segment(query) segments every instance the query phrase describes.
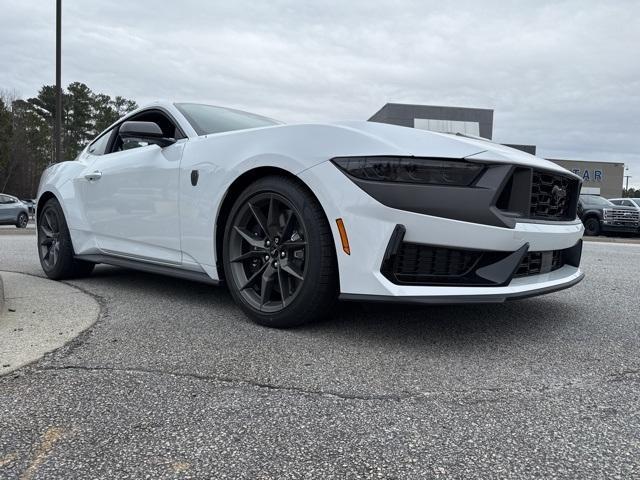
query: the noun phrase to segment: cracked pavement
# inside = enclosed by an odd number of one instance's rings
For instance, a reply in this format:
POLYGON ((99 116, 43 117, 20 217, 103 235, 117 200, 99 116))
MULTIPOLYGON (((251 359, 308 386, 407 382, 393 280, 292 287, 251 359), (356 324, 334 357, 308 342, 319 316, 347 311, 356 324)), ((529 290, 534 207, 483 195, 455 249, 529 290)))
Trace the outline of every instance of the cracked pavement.
MULTIPOLYGON (((640 246, 587 243, 582 260, 588 278, 572 289, 542 297, 498 305, 415 308, 345 303, 330 320, 293 330, 271 330, 249 323, 223 289, 100 265, 91 278, 69 282, 99 300, 102 315, 94 326, 51 355, 0 379, 0 478, 613 478, 640 478, 640 311, 636 273, 640 267, 640 246)), ((35 253, 35 237, 0 236, 0 268, 42 276, 35 253)))

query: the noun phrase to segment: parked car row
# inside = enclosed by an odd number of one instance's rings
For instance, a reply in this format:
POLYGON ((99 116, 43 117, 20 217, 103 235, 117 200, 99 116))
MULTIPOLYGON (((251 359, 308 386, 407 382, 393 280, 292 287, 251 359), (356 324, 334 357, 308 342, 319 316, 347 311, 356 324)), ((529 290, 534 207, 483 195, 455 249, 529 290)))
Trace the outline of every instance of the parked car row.
POLYGON ((29 206, 16 197, 5 194, 0 194, 0 225, 14 225, 18 228, 26 228, 29 220, 30 211, 29 206))
POLYGON ((596 236, 602 234, 612 234, 619 233, 640 234, 640 198, 619 198, 608 200, 599 196, 593 195, 580 195, 578 207, 578 215, 584 223, 585 229, 585 235, 592 236, 596 236))

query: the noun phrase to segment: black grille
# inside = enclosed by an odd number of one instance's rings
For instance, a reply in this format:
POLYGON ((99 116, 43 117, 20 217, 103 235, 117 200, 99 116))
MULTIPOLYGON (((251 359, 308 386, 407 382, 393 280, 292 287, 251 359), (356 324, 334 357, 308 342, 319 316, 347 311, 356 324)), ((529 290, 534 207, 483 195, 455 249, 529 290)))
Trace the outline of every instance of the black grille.
POLYGON ((514 278, 540 274, 545 273, 559 269, 564 265, 562 251, 560 250, 556 250, 554 251, 544 251, 528 252, 523 259, 519 267, 514 276, 514 278))
MULTIPOLYGON (((384 262, 381 270, 384 275, 395 283, 402 284, 425 285, 446 285, 469 286, 493 285, 497 283, 475 273, 480 269, 501 261, 514 252, 457 249, 401 242, 388 263, 384 262)), ((572 262, 570 258, 566 257, 564 249, 554 251, 536 251, 526 253, 513 277, 514 278, 546 273, 559 269, 568 262, 572 262)))
POLYGON ((532 177, 530 215, 531 218, 551 220, 573 220, 576 216, 577 200, 579 184, 578 180, 562 175, 549 172, 534 170, 532 177))
POLYGON ((437 279, 462 277, 472 270, 482 255, 481 251, 453 249, 406 243, 402 243, 393 263, 392 271, 397 280, 404 283, 421 283, 430 280, 439 280, 437 279))

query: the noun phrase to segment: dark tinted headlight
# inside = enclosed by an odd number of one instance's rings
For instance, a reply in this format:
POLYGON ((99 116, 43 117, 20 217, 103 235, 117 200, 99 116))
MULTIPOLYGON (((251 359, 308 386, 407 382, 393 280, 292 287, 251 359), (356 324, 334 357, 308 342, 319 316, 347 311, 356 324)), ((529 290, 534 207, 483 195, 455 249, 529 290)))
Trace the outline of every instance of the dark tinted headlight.
POLYGON ((379 156, 377 157, 348 157, 336 158, 332 160, 335 165, 348 174, 359 179, 374 181, 460 186, 468 186, 476 179, 484 167, 480 165, 458 160, 434 158, 423 158, 379 156))

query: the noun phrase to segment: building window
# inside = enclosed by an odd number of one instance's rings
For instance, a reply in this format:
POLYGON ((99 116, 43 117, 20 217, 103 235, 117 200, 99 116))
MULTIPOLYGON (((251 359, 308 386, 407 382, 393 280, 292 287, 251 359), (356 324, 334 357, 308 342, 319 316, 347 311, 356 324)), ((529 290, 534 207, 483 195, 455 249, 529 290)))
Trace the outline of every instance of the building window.
POLYGON ((458 133, 477 136, 480 136, 479 126, 479 122, 465 121, 430 119, 414 118, 414 128, 445 133, 458 133))

